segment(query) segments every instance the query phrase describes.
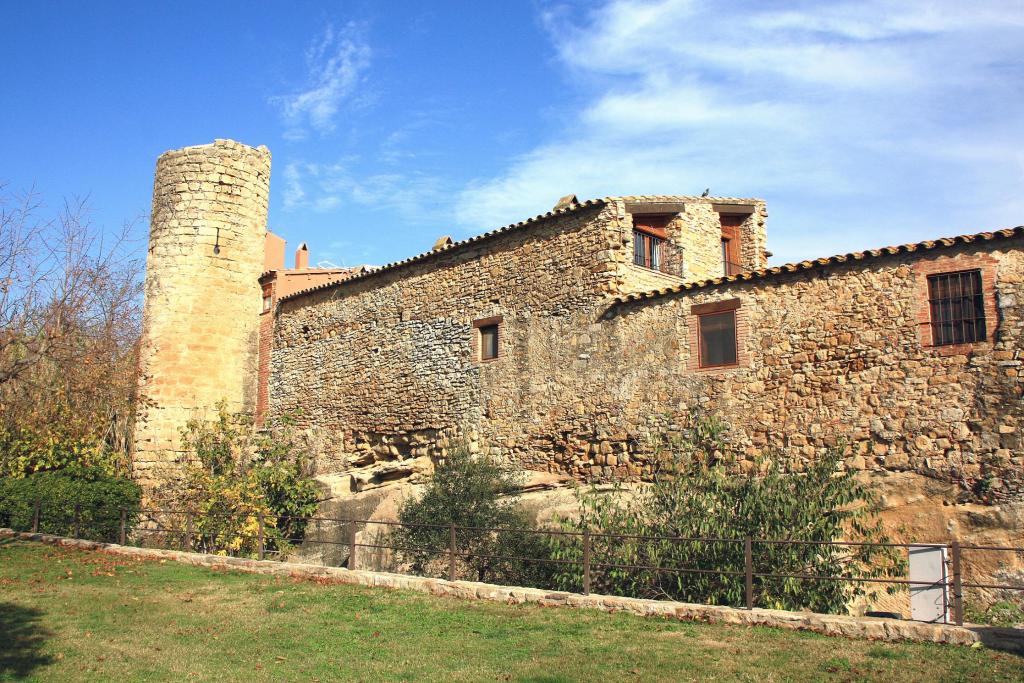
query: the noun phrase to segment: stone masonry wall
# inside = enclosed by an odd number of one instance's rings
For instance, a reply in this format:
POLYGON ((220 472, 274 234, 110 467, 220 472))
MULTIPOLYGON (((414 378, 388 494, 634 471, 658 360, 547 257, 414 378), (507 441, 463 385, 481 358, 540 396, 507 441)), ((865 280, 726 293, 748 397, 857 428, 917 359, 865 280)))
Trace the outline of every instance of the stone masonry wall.
POLYGON ((617 305, 610 295, 630 290, 631 245, 623 237, 622 204, 613 201, 601 209, 573 213, 571 229, 557 220, 453 256, 441 266, 415 266, 284 303, 278 317, 271 383, 272 410, 303 409, 306 422, 339 434, 335 465, 437 453, 456 430, 531 469, 565 473, 579 479, 640 478, 651 473, 651 443, 657 434, 673 430, 694 405, 722 414, 732 426, 730 439, 749 458, 777 447, 806 460, 843 439, 853 446, 847 463, 851 468, 908 471, 1007 496, 1021 487, 1022 359, 1024 257, 1020 238, 864 260, 750 281, 729 282, 617 305), (921 306, 927 271, 938 262, 941 269, 986 268, 992 316, 989 341, 959 350, 922 345, 921 306), (739 298, 740 366, 700 371, 693 358, 696 335, 691 305, 739 298), (473 359, 473 319, 502 316, 500 358, 482 363, 473 359))
POLYGON ((614 233, 602 227, 617 221, 614 204, 581 208, 435 256, 427 263, 410 265, 348 282, 341 286, 280 302, 271 364, 270 399, 271 412, 301 412, 300 423, 333 433, 336 452, 324 454, 323 468, 444 452, 444 436, 454 431, 474 432, 474 426, 503 414, 505 389, 513 386, 517 395, 528 395, 541 370, 532 359, 549 355, 537 346, 549 343, 549 336, 535 331, 558 328, 579 310, 592 311, 614 291, 615 266, 609 256, 618 245, 614 233), (476 354, 474 321, 498 318, 501 358, 480 362, 476 354))
POLYGON ((767 262, 765 255, 767 210, 763 200, 736 200, 734 205, 725 200, 693 197, 680 198, 685 207, 667 226, 669 240, 664 249, 665 272, 659 272, 633 264, 633 243, 632 218, 628 210, 630 204, 641 204, 646 201, 655 204, 666 197, 630 197, 615 199, 618 221, 616 229, 621 238, 615 259, 620 265, 620 290, 624 292, 651 290, 674 286, 683 282, 690 282, 721 277, 724 273, 721 246, 722 229, 718 211, 742 213, 749 211, 749 216, 740 227, 740 250, 741 264, 746 271, 765 267, 767 262))
POLYGON ((984 243, 915 255, 892 256, 750 282, 729 283, 611 307, 612 318, 600 335, 592 335, 589 349, 566 348, 567 353, 586 353, 587 367, 576 371, 578 395, 586 396, 591 415, 574 424, 555 463, 580 477, 637 476, 650 471, 647 448, 653 434, 668 429, 693 405, 719 413, 731 423, 733 444, 751 457, 776 447, 806 459, 843 439, 853 447, 847 465, 857 469, 905 470, 1005 493, 1020 490, 1024 461, 1020 438, 1024 418, 1022 361, 1024 264, 1021 239, 1000 243, 984 243), (989 341, 964 347, 931 347, 922 343, 922 309, 927 310, 927 273, 981 268, 986 276, 989 341), (698 370, 695 363, 696 321, 692 305, 739 298, 739 368, 698 370))
POLYGON ((174 477, 179 453, 179 431, 196 412, 212 411, 217 402, 224 399, 231 411, 251 411, 255 402, 257 343, 261 295, 258 281, 263 265, 271 155, 265 147, 253 148, 225 139, 211 144, 167 152, 157 161, 145 288, 145 305, 140 365, 141 412, 135 429, 135 475, 145 486, 153 485, 174 477))

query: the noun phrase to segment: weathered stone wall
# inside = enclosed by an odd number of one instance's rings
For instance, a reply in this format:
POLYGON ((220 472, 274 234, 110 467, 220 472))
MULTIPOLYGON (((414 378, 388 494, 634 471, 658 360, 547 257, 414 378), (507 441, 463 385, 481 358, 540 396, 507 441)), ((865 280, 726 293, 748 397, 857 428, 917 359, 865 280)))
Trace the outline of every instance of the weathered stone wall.
POLYGON ((587 366, 597 371, 577 371, 577 392, 588 399, 589 412, 607 412, 608 421, 585 419, 577 439, 569 439, 561 464, 579 475, 636 475, 649 471, 642 445, 695 404, 721 414, 732 424, 732 443, 751 456, 775 447, 808 458, 843 439, 852 445, 849 467, 906 470, 1003 492, 1020 487, 1024 455, 1020 447, 1024 376, 1021 372, 1024 323, 1020 302, 1024 289, 1024 246, 1019 238, 1002 243, 982 242, 949 250, 890 256, 748 282, 728 283, 621 305, 611 309, 615 316, 586 348, 571 349, 589 356, 587 366), (991 267, 989 341, 958 349, 922 346, 921 306, 926 306, 926 276, 934 262, 944 271, 991 267), (739 298, 740 368, 698 371, 694 366, 696 317, 689 312, 694 304, 739 298), (586 451, 595 431, 602 436, 596 458, 586 451))
MULTIPOLYGON (((278 320, 271 393, 274 411, 304 409, 307 423, 338 431, 337 463, 426 455, 444 446, 447 434, 459 430, 530 469, 566 473, 583 480, 650 475, 652 437, 674 429, 694 405, 722 414, 732 425, 731 440, 748 457, 779 447, 805 460, 842 440, 851 444, 850 468, 914 472, 986 492, 1009 494, 1020 486, 1021 464, 1021 302, 1024 265, 1019 238, 910 254, 893 255, 747 281, 727 282, 634 302, 612 304, 609 294, 630 289, 631 250, 620 202, 612 201, 602 209, 573 214, 574 227, 565 230, 559 221, 454 255, 442 266, 423 264, 285 303, 278 320), (995 276, 990 341, 955 350, 922 346, 920 310, 927 265, 941 260, 943 269, 988 267, 995 276), (694 304, 739 298, 740 367, 707 371, 696 369, 694 304), (501 357, 483 364, 473 360, 472 319, 503 315, 501 357), (346 462, 346 454, 366 453, 346 462)), ((763 229, 763 216, 756 212, 749 219, 750 230, 763 229)))
POLYGON ((323 455, 323 468, 331 469, 355 453, 355 462, 426 455, 443 446, 443 434, 498 419, 506 408, 501 404, 511 387, 516 395, 529 394, 542 371, 531 359, 550 355, 536 347, 551 341, 534 330, 562 329, 562 320, 576 316, 580 310, 592 311, 613 292, 616 273, 609 254, 620 245, 616 233, 607 228, 618 220, 614 203, 576 209, 430 257, 428 262, 411 264, 355 279, 337 287, 281 302, 271 363, 270 396, 271 412, 301 412, 300 422, 336 433, 337 452, 323 455), (500 317, 500 359, 481 363, 474 354, 474 320, 500 317))
POLYGON ((621 238, 613 258, 619 266, 621 291, 626 292, 651 290, 674 286, 682 282, 691 282, 721 277, 724 273, 721 245, 722 230, 719 213, 750 213, 739 229, 740 249, 740 263, 744 270, 756 270, 766 266, 766 227, 767 211, 764 202, 759 200, 726 200, 715 198, 646 196, 614 198, 618 221, 614 228, 621 238), (677 198, 685 208, 669 222, 666 231, 669 237, 664 250, 665 272, 656 272, 633 263, 633 221, 629 209, 633 206, 649 205, 656 212, 658 203, 677 198))
POLYGON ((222 398, 233 411, 252 411, 256 393, 258 332, 261 297, 258 281, 263 265, 271 155, 264 146, 256 149, 225 139, 211 144, 167 152, 157 161, 145 288, 145 305, 140 366, 141 411, 135 432, 135 475, 145 486, 153 485, 175 475, 179 446, 179 430, 196 411, 209 411, 222 398))

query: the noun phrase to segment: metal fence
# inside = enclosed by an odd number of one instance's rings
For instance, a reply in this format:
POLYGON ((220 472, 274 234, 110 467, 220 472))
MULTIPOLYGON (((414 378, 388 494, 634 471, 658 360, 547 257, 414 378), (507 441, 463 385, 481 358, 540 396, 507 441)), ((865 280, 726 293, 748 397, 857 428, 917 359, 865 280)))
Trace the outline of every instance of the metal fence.
MULTIPOLYGON (((318 545, 339 548, 338 564, 351 569, 380 569, 380 561, 366 562, 365 550, 390 553, 429 553, 435 558, 431 569, 450 580, 459 579, 459 563, 474 560, 514 561, 577 569, 582 594, 591 593, 594 573, 619 570, 690 575, 711 575, 742 580, 743 607, 755 608, 755 582, 776 579, 877 584, 904 588, 944 588, 950 597, 949 608, 953 623, 964 625, 965 589, 1024 591, 1024 585, 966 580, 966 557, 978 553, 990 554, 979 565, 991 566, 991 553, 1014 554, 1024 561, 1024 547, 965 544, 953 539, 949 544, 917 543, 873 543, 779 539, 619 535, 597 532, 423 524, 404 524, 400 522, 332 517, 265 517, 261 514, 203 513, 183 509, 74 507, 50 507, 37 500, 29 515, 22 515, 23 524, 12 523, 16 530, 48 533, 130 545, 283 560, 294 554, 301 556, 318 545), (949 558, 947 578, 943 581, 919 581, 897 578, 759 571, 754 547, 789 546, 817 546, 833 548, 871 547, 908 550, 945 544, 949 558), (742 567, 674 567, 610 562, 595 555, 595 543, 605 547, 630 541, 669 544, 697 543, 742 545, 742 567), (484 553, 466 547, 465 535, 510 534, 514 537, 571 538, 580 545, 579 559, 484 553), (386 542, 393 534, 381 532, 360 540, 360 532, 375 529, 428 531, 444 545, 404 546, 386 542), (224 532, 244 540, 234 549, 215 537, 224 532), (279 530, 291 526, 302 530, 295 538, 279 534, 279 530), (337 531, 334 539, 322 536, 337 531), (249 520, 247 529, 240 519, 249 520)), ((423 574, 430 570, 410 571, 408 564, 396 571, 423 574)))

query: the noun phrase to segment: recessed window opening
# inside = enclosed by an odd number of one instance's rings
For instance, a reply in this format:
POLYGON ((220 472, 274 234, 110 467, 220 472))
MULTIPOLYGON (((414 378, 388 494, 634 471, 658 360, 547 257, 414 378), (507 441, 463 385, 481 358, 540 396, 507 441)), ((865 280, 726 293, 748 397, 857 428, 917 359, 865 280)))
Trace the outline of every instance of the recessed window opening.
POLYGON ((721 255, 724 275, 729 276, 742 272, 741 253, 740 227, 747 218, 748 214, 719 214, 721 229, 721 255))
POLYGON ((932 275, 928 276, 930 319, 932 330, 932 343, 937 346, 985 341, 987 335, 981 274, 980 270, 965 271, 932 275))
POLYGON ((633 215, 634 233, 634 264, 643 267, 660 271, 664 271, 664 251, 667 238, 667 227, 674 215, 633 215))
POLYGON ((499 324, 491 324, 479 327, 480 343, 480 354, 481 360, 489 360, 497 358, 499 354, 499 324))
POLYGON ((698 317, 699 339, 699 367, 704 368, 719 367, 737 365, 736 310, 724 311, 726 312, 705 314, 698 317))

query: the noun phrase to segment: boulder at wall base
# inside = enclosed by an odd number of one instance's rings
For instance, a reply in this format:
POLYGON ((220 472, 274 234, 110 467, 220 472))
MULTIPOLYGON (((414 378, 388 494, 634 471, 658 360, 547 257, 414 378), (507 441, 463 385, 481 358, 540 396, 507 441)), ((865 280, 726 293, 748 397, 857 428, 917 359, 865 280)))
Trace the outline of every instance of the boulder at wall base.
MULTIPOLYGON (((347 566, 350 552, 350 543, 353 526, 349 520, 394 521, 397 517, 401 501, 408 497, 418 495, 418 486, 403 481, 362 492, 352 492, 349 486, 350 475, 326 475, 317 478, 322 497, 317 513, 309 523, 304 540, 289 557, 289 561, 338 567, 347 566)), ((380 544, 391 528, 387 525, 368 524, 364 522, 355 525, 357 543, 380 544)), ((363 569, 383 562, 370 562, 377 552, 371 548, 357 548, 358 562, 363 569)))

